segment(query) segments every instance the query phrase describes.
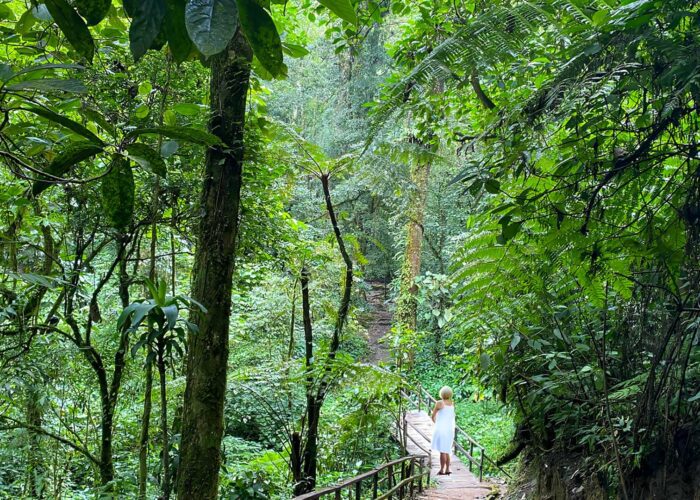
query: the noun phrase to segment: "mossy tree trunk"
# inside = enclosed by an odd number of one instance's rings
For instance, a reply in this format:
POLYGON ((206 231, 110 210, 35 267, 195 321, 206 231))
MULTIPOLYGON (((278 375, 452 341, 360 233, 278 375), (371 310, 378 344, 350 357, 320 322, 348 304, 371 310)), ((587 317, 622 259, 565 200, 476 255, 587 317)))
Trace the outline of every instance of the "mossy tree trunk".
POLYGON ((199 331, 188 336, 187 380, 183 412, 180 466, 178 472, 178 498, 204 500, 217 498, 223 428, 223 416, 228 354, 228 342, 232 279, 238 223, 242 173, 245 105, 249 82, 252 51, 240 31, 233 39, 225 51, 212 58, 210 88, 211 116, 209 130, 221 139, 225 146, 212 148, 207 153, 201 205, 201 216, 193 275, 193 298, 206 307, 207 313, 193 310, 192 318, 199 331))
MULTIPOLYGON (((401 331, 410 335, 417 330, 417 290, 416 279, 420 274, 421 268, 422 245, 424 234, 424 223, 430 172, 431 166, 429 162, 421 162, 412 167, 411 178, 413 185, 413 190, 410 197, 408 211, 408 221, 406 231, 406 244, 403 263, 400 278, 400 287, 394 322, 399 327, 401 331)), ((412 363, 413 353, 409 343, 407 357, 409 365, 412 363)))

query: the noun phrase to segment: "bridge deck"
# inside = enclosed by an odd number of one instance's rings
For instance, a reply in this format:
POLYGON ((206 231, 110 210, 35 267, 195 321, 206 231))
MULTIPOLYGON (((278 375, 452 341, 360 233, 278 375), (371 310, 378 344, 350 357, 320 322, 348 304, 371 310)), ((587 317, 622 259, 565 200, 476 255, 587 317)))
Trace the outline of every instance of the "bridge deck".
MULTIPOLYGON (((467 500, 486 499, 494 490, 498 492, 498 487, 490 483, 480 482, 476 476, 470 472, 467 465, 463 464, 459 458, 453 454, 451 461, 451 468, 452 474, 448 476, 437 476, 440 466, 439 453, 435 451, 431 455, 431 478, 437 479, 437 486, 427 491, 421 498, 427 499, 454 500, 467 500)), ((427 413, 423 411, 410 411, 406 413, 407 431, 407 451, 412 454, 426 454, 430 447, 430 437, 432 436, 433 422, 427 413)))

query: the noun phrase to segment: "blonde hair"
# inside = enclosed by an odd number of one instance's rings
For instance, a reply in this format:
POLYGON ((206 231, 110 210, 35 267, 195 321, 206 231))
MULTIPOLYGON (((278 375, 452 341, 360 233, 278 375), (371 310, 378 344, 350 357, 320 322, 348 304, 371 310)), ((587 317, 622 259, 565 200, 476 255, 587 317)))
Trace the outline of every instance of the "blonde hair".
POLYGON ((448 399, 448 400, 452 398, 453 394, 453 393, 452 389, 448 386, 444 386, 440 389, 439 394, 442 400, 448 399))

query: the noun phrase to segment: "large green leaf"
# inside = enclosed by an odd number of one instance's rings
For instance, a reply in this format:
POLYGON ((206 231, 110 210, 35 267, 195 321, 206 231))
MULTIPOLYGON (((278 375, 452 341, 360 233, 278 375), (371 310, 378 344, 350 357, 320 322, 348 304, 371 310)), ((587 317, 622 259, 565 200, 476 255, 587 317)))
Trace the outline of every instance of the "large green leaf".
POLYGON ((4 82, 8 81, 16 75, 13 70, 11 65, 4 63, 0 63, 0 81, 4 82))
MULTIPOLYGON (((84 141, 70 144, 61 153, 56 156, 46 169, 45 172, 54 177, 62 177, 69 171, 71 167, 82 161, 98 154, 104 151, 102 147, 91 142, 84 141)), ((44 180, 38 180, 33 183, 32 188, 32 194, 36 196, 53 185, 51 177, 46 176, 44 180)))
POLYGON ((173 304, 162 307, 161 309, 168 322, 168 329, 171 330, 175 327, 179 313, 177 305, 173 304))
POLYGON ((113 161, 110 167, 110 171, 102 178, 101 186, 102 204, 103 209, 108 219, 113 226, 118 229, 124 229, 131 221, 133 216, 134 204, 134 191, 135 187, 133 173, 128 160, 120 156, 116 156, 113 161))
POLYGON ((143 167, 162 177, 166 177, 166 165, 160 154, 148 146, 142 143, 133 143, 126 146, 128 157, 143 167))
POLYGON ((66 117, 44 108, 32 107, 30 108, 22 108, 23 111, 30 112, 54 122, 61 125, 86 138, 98 145, 102 145, 104 144, 102 140, 92 132, 82 125, 66 117))
POLYGON ((116 128, 113 124, 108 121, 106 117, 96 110, 85 105, 81 108, 80 113, 87 119, 98 125, 107 132, 113 137, 116 138, 118 135, 116 128))
POLYGON ((300 58, 305 56, 309 54, 309 50, 305 47, 301 45, 289 43, 284 41, 282 44, 284 52, 288 55, 294 58, 300 58))
POLYGON ((133 57, 137 61, 153 46, 160 32, 166 12, 165 0, 140 0, 133 5, 133 16, 129 31, 130 47, 133 57))
POLYGON ((254 0, 238 0, 241 27, 256 56, 264 68, 274 76, 285 75, 286 69, 283 60, 282 44, 276 27, 269 13, 254 0))
POLYGON ((77 64, 71 64, 51 63, 40 65, 27 67, 20 70, 12 74, 10 78, 14 78, 21 75, 41 71, 46 71, 56 69, 84 70, 86 68, 84 66, 77 64))
POLYGON ((330 10, 342 19, 352 24, 358 24, 358 19, 354 8, 349 0, 318 0, 319 3, 330 10))
POLYGON ((135 329, 139 326, 148 313, 156 307, 153 303, 149 301, 137 305, 134 312, 134 316, 132 317, 131 322, 130 328, 135 329))
POLYGON ((192 51, 193 45, 186 28, 185 21, 185 10, 186 0, 169 0, 167 3, 167 9, 164 24, 165 28, 165 32, 170 50, 176 63, 180 63, 186 60, 192 51))
POLYGON ((134 330, 139 327, 141 323, 148 313, 156 307, 152 302, 137 302, 131 304, 124 309, 117 321, 117 329, 122 330, 127 329, 134 330))
POLYGON ((73 0, 73 3, 79 13, 86 21, 89 26, 96 25, 105 18, 111 6, 111 0, 73 0))
POLYGON ((55 91, 60 91, 72 93, 85 93, 87 90, 85 86, 80 80, 74 79, 57 79, 48 78, 44 79, 28 80, 10 85, 6 87, 9 90, 36 90, 48 92, 55 91))
POLYGON ((94 41, 87 26, 83 20, 73 8, 64 0, 45 0, 45 4, 53 19, 75 50, 89 61, 92 61, 94 55, 95 47, 94 41))
POLYGON ((127 134, 126 138, 131 138, 146 134, 153 134, 165 136, 174 139, 178 139, 194 143, 210 146, 221 145, 220 139, 209 133, 201 130, 188 127, 162 126, 164 127, 158 127, 142 128, 136 129, 127 134))
POLYGON ((32 9, 28 9, 19 19, 14 26, 15 33, 23 35, 28 33, 33 27, 36 22, 36 18, 32 14, 32 9))
POLYGON ((228 44, 235 33, 238 26, 238 8, 235 0, 188 0, 185 10, 185 24, 191 39, 202 54, 208 57, 221 52, 228 44))

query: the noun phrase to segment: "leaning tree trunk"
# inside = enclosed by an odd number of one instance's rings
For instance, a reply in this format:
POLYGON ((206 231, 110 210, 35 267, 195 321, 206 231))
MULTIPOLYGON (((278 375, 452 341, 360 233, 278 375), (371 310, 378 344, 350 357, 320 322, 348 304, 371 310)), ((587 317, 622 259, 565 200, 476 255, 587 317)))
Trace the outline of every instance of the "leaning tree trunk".
MULTIPOLYGON (((422 246, 424 231, 424 222, 427 198, 429 174, 431 166, 427 162, 423 164, 418 164, 412 169, 411 176, 414 188, 409 201, 406 245, 403 265, 400 278, 400 287, 395 316, 395 323, 399 325, 403 331, 414 332, 417 326, 417 287, 415 280, 420 275, 422 246)), ((412 351, 409 347, 408 357, 410 366, 413 356, 412 351)))
POLYGON ((207 308, 206 314, 194 309, 192 315, 199 332, 188 336, 187 380, 183 411, 181 457, 178 473, 178 499, 217 499, 228 352, 228 342, 232 279, 237 232, 242 172, 245 108, 253 52, 239 31, 224 52, 214 57, 211 64, 210 107, 212 114, 209 127, 211 132, 220 138, 224 146, 210 149, 207 155, 201 205, 202 210, 193 273, 193 297, 207 308))

